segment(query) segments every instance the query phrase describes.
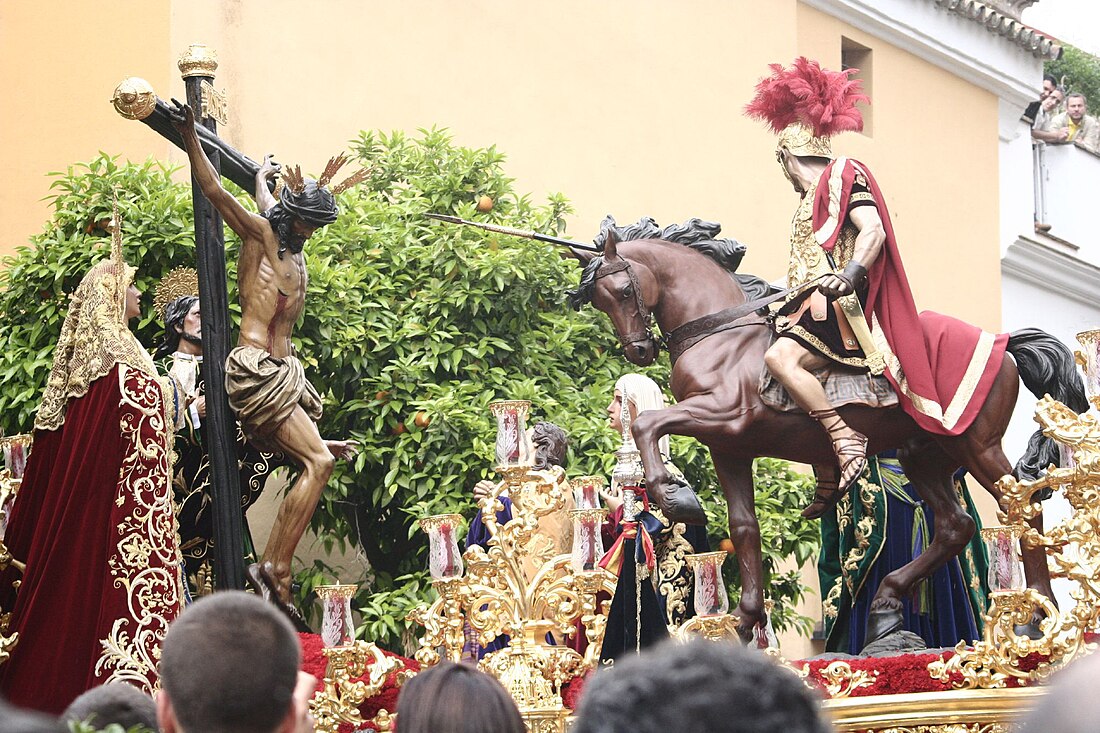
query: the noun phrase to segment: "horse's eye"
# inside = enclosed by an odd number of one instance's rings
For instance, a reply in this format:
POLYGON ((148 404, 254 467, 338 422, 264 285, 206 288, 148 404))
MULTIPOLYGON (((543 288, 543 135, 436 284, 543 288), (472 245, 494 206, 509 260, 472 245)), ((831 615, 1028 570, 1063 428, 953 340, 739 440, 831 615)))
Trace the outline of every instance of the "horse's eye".
POLYGON ((622 290, 622 298, 628 298, 633 297, 634 293, 634 288, 630 285, 626 285, 622 290))

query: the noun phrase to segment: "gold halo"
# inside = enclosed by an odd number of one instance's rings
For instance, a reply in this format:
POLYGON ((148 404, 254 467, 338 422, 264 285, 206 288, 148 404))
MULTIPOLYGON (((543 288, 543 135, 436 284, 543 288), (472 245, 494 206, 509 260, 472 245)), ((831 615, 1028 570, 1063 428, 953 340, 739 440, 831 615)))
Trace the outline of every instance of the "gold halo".
POLYGON ((185 296, 191 296, 198 297, 199 293, 197 272, 194 268, 186 267, 177 267, 168 273, 160 282, 155 289, 153 302, 156 313, 163 319, 166 307, 177 298, 185 296))

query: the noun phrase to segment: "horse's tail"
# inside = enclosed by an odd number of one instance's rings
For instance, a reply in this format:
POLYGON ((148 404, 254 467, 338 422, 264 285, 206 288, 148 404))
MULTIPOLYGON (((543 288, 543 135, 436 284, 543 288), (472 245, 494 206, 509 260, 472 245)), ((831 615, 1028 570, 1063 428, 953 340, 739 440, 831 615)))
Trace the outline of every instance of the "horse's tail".
MULTIPOLYGON (((1080 414, 1090 409, 1082 380, 1077 370, 1073 354, 1065 345, 1054 337, 1038 329, 1029 328, 1010 334, 1007 350, 1014 358, 1022 382, 1031 393, 1040 398, 1047 394, 1080 414)), ((1056 442, 1043 434, 1041 430, 1032 434, 1024 454, 1016 464, 1012 474, 1019 480, 1036 480, 1048 465, 1059 465, 1059 451, 1056 442)))

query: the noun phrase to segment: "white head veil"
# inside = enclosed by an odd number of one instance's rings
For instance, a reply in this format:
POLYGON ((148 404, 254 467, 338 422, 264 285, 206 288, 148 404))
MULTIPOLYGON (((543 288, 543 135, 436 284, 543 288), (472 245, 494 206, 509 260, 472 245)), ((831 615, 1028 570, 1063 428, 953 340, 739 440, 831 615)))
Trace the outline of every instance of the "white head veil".
MULTIPOLYGON (((667 404, 662 390, 655 381, 644 375, 636 373, 628 373, 619 378, 615 384, 614 390, 625 396, 622 402, 624 409, 628 400, 634 405, 636 416, 648 410, 657 410, 665 408, 667 404)), ((670 456, 669 436, 661 436, 659 443, 659 449, 663 459, 668 460, 670 456)))

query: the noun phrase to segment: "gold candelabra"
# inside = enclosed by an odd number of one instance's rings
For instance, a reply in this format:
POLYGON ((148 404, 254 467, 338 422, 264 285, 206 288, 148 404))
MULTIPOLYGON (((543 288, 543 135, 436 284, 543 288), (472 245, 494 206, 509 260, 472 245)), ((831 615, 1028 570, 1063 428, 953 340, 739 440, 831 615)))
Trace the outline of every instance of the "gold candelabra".
POLYGON ((459 556, 457 545, 458 515, 437 515, 420 521, 430 540, 430 566, 438 598, 430 605, 417 608, 408 617, 425 628, 415 658, 424 666, 434 665, 443 657, 460 662, 469 629, 482 647, 503 634, 510 638, 506 647, 485 655, 478 667, 496 677, 512 695, 532 730, 562 732, 568 711, 561 701, 561 685, 597 664, 606 623, 607 601, 597 604, 597 592, 606 590, 608 599, 614 594, 615 577, 597 565, 602 553, 598 530, 607 510, 587 505, 570 512, 574 537, 572 554, 557 554, 555 545, 534 542, 541 518, 564 511, 570 485, 561 469, 534 470, 525 430, 528 401, 495 402, 490 408, 498 422, 496 469, 504 478, 480 501, 481 517, 490 536, 486 549, 475 545, 459 556), (566 645, 547 643, 548 634, 560 641, 579 633, 578 622, 589 643, 583 656, 566 645), (496 519, 506 492, 512 503, 512 518, 502 525, 496 519))
MULTIPOLYGON (((389 674, 400 668, 401 664, 398 660, 387 656, 373 643, 354 639, 350 603, 357 586, 337 584, 316 587, 323 606, 322 637, 327 666, 322 689, 316 691, 309 704, 316 731, 320 733, 337 733, 340 724, 351 724, 357 731, 365 724, 359 709, 363 702, 381 691, 389 674)), ((392 715, 382 709, 372 722, 376 730, 390 730, 392 715)))
MULTIPOLYGON (((960 641, 953 658, 934 662, 928 668, 933 677, 962 688, 1004 688, 1010 680, 1042 681, 1059 668, 1097 647, 1085 637, 1100 626, 1100 424, 1094 414, 1080 414, 1047 395, 1037 404, 1035 418, 1045 435, 1058 442, 1062 458, 1060 467, 1050 466, 1043 476, 1033 481, 1018 481, 1009 474, 996 483, 1003 496, 999 516, 1005 527, 989 528, 983 533, 991 550, 990 578, 993 589, 982 638, 971 647, 960 641), (1023 587, 1022 572, 1013 554, 1017 539, 1030 547, 1044 549, 1053 578, 1067 578, 1076 585, 1070 593, 1075 605, 1063 611, 1041 593, 1023 587), (1043 510, 1032 498, 1036 492, 1046 489, 1062 493, 1072 508, 1071 517, 1042 533, 1027 524, 1043 510)), ((1084 351, 1077 352, 1077 361, 1084 369, 1090 402, 1100 410, 1100 331, 1087 331, 1077 335, 1084 351)))

